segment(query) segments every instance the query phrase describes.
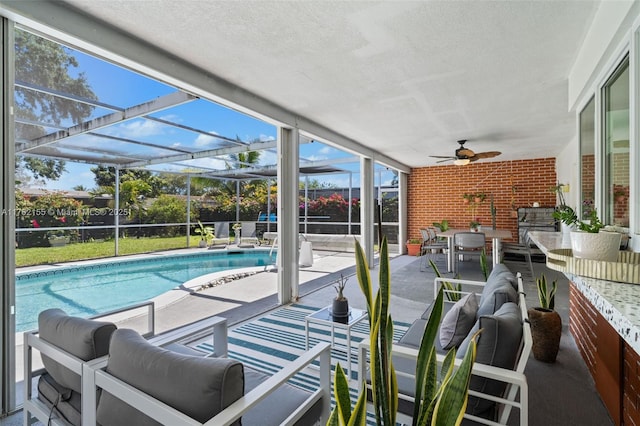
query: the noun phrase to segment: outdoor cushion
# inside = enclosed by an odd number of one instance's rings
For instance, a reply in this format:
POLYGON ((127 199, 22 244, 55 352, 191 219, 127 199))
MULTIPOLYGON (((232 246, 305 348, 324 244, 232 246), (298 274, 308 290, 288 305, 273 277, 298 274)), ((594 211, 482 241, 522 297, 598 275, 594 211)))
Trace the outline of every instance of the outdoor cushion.
POLYGON ((488 283, 493 281, 497 279, 506 279, 511 283, 515 290, 517 290, 517 281, 515 276, 505 264, 501 263, 495 265, 492 270, 487 280, 488 283))
MULTIPOLYGON (((107 372, 125 382, 200 422, 205 422, 242 396, 244 391, 243 367, 240 362, 225 358, 206 358, 180 354, 152 345, 133 330, 119 329, 113 333, 109 353, 107 372)), ((99 424, 105 426, 118 426, 128 424, 139 426, 154 425, 160 424, 103 390, 98 404, 97 419, 99 424)))
MULTIPOLYGON (((480 316, 473 328, 458 349, 457 357, 463 358, 472 337, 478 329, 482 329, 477 341, 476 363, 495 366, 512 370, 514 368, 523 335, 522 322, 518 305, 509 302, 502 305, 500 309, 493 315, 480 316)), ((476 376, 472 376, 469 389, 495 396, 502 395, 506 387, 506 383, 476 376)), ((470 395, 466 412, 484 417, 492 418, 494 414, 492 410, 495 406, 494 402, 474 397, 470 395)))
MULTIPOLYGON (((247 426, 278 426, 310 396, 308 392, 286 383, 278 388, 264 399, 245 413, 242 418, 242 425, 247 426)), ((295 424, 297 426, 317 425, 319 419, 322 413, 322 400, 318 400, 295 424)), ((246 367, 244 371, 245 373, 245 384, 246 388, 245 393, 249 392, 271 376, 257 371, 251 368, 246 367)))
POLYGON ((479 304, 479 307, 477 313, 477 317, 494 314, 504 303, 510 302, 517 303, 517 293, 508 281, 504 280, 496 283, 489 288, 489 292, 483 291, 479 304))
POLYGON ((478 308, 477 299, 475 293, 470 293, 458 300, 443 318, 439 328, 439 337, 440 343, 443 349, 449 349, 453 347, 458 347, 466 337, 476 321, 476 315, 478 308))
MULTIPOLYGON (((97 321, 77 317, 69 316, 61 309, 49 309, 40 313, 38 319, 39 335, 41 339, 79 358, 84 361, 88 361, 108 354, 109 340, 116 327, 113 323, 97 321)), ((59 385, 81 393, 81 380, 80 376, 43 354, 42 359, 45 369, 59 385)))
POLYGON ((60 386, 49 374, 45 373, 40 376, 37 387, 38 391, 37 397, 51 412, 51 418, 62 418, 72 425, 77 426, 81 425, 81 394, 70 389, 60 386))

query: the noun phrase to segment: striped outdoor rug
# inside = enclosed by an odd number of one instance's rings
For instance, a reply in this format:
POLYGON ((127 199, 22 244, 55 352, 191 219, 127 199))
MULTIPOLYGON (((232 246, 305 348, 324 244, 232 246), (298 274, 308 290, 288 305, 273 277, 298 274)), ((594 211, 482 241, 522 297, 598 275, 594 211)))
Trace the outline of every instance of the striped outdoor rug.
MULTIPOLYGON (((305 317, 321 308, 294 304, 277 310, 272 313, 230 330, 228 334, 228 349, 229 357, 237 360, 252 368, 273 375, 289 362, 300 356, 305 350, 305 317)), ((319 385, 318 370, 307 368, 292 378, 291 384, 307 389, 316 389, 319 385)), ((352 327, 352 346, 354 350, 360 342, 368 338, 369 332, 368 319, 352 327)), ((321 341, 331 341, 330 329, 311 323, 310 347, 321 341)), ((332 370, 339 361, 346 374, 346 353, 339 349, 332 349, 332 370)), ((398 340, 408 330, 409 324, 394 322, 394 340, 398 340)), ((335 341, 337 346, 345 346, 346 336, 342 330, 335 330, 335 341)), ((357 367, 357 356, 352 353, 352 378, 355 378, 357 367)), ((353 401, 358 396, 357 383, 351 381, 351 393, 353 401)), ((203 350, 212 351, 211 343, 200 343, 197 347, 203 350)))

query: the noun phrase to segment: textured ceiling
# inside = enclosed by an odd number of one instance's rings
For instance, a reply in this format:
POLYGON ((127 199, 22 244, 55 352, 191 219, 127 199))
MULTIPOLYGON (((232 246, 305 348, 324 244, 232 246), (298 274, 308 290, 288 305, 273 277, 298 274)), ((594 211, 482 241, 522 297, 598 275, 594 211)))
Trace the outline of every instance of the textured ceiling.
POLYGON ((71 5, 118 28, 294 112, 413 167, 437 164, 429 155, 452 155, 457 147, 456 139, 468 139, 467 147, 475 151, 503 151, 502 155, 489 161, 555 156, 576 135, 575 113, 567 111, 567 76, 599 3, 595 1, 497 1, 337 2, 315 1, 295 2, 277 1, 88 1, 66 0, 71 5))

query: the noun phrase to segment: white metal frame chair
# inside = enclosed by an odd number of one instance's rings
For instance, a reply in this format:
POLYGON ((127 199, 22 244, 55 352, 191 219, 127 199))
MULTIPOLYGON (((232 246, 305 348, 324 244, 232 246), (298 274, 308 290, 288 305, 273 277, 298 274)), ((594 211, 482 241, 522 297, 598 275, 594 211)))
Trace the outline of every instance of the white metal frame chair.
POLYGON ((459 232, 454 234, 454 239, 453 243, 454 249, 454 271, 458 273, 458 263, 460 260, 460 256, 470 255, 468 256, 480 256, 485 248, 486 246, 486 235, 481 232, 470 232, 459 232))
MULTIPOLYGON (((44 424, 61 425, 69 425, 65 420, 51 417, 53 411, 32 392, 32 385, 33 379, 47 373, 45 368, 34 369, 34 350, 72 371, 79 376, 82 382, 82 366, 87 362, 60 348, 40 338, 37 330, 31 330, 24 333, 23 351, 24 361, 24 393, 23 416, 25 426, 30 425, 32 416, 44 424)), ((101 319, 125 312, 140 309, 147 307, 148 313, 147 332, 144 336, 151 337, 155 332, 154 302, 144 302, 111 311, 93 317, 90 319, 101 319)))
POLYGON ((421 256, 420 263, 420 271, 425 271, 429 260, 433 260, 435 256, 434 255, 442 252, 447 249, 447 241, 439 241, 434 227, 427 227, 419 229, 423 240, 420 255, 421 256))
POLYGON ((210 248, 223 248, 227 246, 230 242, 230 231, 229 233, 230 222, 215 222, 214 226, 215 234, 213 239, 210 245, 210 248))
POLYGON ((261 243, 257 236, 256 229, 256 222, 241 222, 241 228, 240 233, 241 231, 240 237, 242 245, 247 244, 255 244, 260 245, 261 243))
POLYGON ((501 249, 500 258, 502 262, 505 254, 513 254, 520 255, 524 256, 528 263, 531 274, 535 279, 534 269, 532 265, 531 248, 531 242, 529 234, 527 229, 525 229, 522 236, 523 238, 523 243, 513 243, 509 242, 505 243, 501 243, 501 249))
POLYGON ((193 426, 198 425, 219 426, 232 424, 294 376, 318 359, 320 373, 320 387, 314 391, 308 391, 309 395, 304 402, 280 424, 292 425, 321 400, 322 406, 320 424, 325 424, 328 419, 330 410, 331 384, 330 345, 326 341, 318 344, 227 407, 206 422, 201 423, 146 393, 109 374, 105 369, 108 363, 107 359, 83 365, 83 374, 86 379, 83 383, 83 393, 88 396, 83 399, 82 414, 82 426, 95 426, 98 403, 96 395, 98 389, 102 389, 160 423, 175 426, 193 426))

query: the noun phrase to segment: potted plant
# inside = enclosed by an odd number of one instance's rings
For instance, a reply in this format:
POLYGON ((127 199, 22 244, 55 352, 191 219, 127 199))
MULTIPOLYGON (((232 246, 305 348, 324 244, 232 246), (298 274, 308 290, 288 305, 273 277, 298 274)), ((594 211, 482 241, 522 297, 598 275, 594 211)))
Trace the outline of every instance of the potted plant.
POLYGON ((332 316, 334 321, 341 322, 345 322, 348 320, 349 312, 349 308, 348 299, 344 296, 343 292, 347 282, 347 278, 346 278, 341 274, 334 287, 337 293, 337 294, 333 301, 332 306, 332 316))
MULTIPOLYGON (((466 409, 471 373, 476 354, 476 338, 472 338, 459 367, 454 368, 455 348, 450 350, 443 365, 439 367, 436 362, 435 341, 438 335, 438 327, 443 314, 444 294, 442 286, 435 300, 433 309, 426 325, 419 349, 416 367, 416 385, 413 425, 459 424, 466 409)), ((380 252, 379 284, 376 294, 374 294, 366 258, 360 244, 356 241, 356 267, 358 280, 367 302, 370 329, 372 335, 370 340, 371 376, 373 386, 371 393, 377 425, 395 425, 397 416, 398 388, 395 370, 391 361, 391 344, 390 340, 393 335, 393 323, 389 313, 390 287, 390 270, 387 239, 383 237, 380 252)), ((358 394, 356 403, 352 405, 348 380, 339 362, 335 370, 334 392, 336 404, 326 425, 365 425, 367 412, 367 390, 364 386, 358 394)))
POLYGON ((463 199, 463 203, 465 204, 469 204, 475 198, 475 194, 468 193, 464 193, 462 197, 463 199))
POLYGON ((409 257, 410 256, 419 256, 420 254, 420 250, 422 243, 422 239, 412 238, 407 241, 406 245, 409 257))
POLYGON ((481 223, 480 223, 478 218, 476 218, 469 222, 470 231, 473 232, 479 232, 479 231, 481 227, 481 223))
POLYGON ((482 192, 478 193, 473 195, 473 201, 477 204, 481 203, 485 200, 486 196, 486 194, 482 192))
POLYGON ((198 220, 198 228, 193 231, 197 234, 201 235, 201 239, 199 243, 199 247, 203 248, 209 245, 210 241, 214 238, 214 229, 211 227, 205 226, 198 220))
POLYGON ((588 221, 579 220, 573 208, 565 205, 554 212, 553 217, 565 224, 569 226, 574 226, 576 230, 570 232, 571 245, 573 256, 587 259, 613 262, 617 260, 620 247, 621 237, 621 233, 602 230, 605 226, 598 217, 596 209, 591 210, 588 221))
POLYGON ((434 222, 432 223, 434 227, 436 227, 442 232, 444 232, 448 230, 449 228, 449 224, 448 220, 444 219, 440 222, 434 222))
POLYGON ((540 306, 529 308, 528 313, 531 329, 533 342, 532 349, 535 358, 540 361, 550 363, 555 362, 559 348, 562 330, 562 323, 560 315, 554 310, 555 304, 555 296, 557 288, 557 283, 555 279, 549 288, 544 274, 535 280, 536 282, 540 306))
POLYGON ((58 232, 53 232, 48 234, 47 238, 49 243, 51 247, 59 247, 64 246, 70 242, 70 236, 64 234, 64 231, 56 231, 58 232))

